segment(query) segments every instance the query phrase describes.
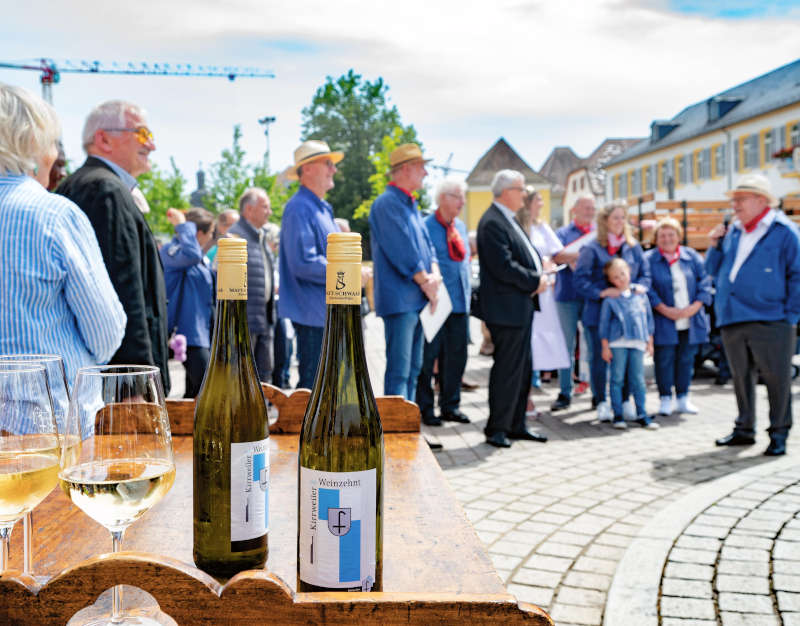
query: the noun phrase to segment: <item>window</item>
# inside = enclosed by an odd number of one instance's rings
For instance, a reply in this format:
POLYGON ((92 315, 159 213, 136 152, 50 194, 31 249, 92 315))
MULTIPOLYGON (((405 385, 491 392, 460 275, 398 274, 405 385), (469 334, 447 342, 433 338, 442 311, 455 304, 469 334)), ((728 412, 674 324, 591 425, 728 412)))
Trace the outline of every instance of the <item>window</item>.
POLYGON ((686 156, 681 155, 681 156, 676 157, 677 172, 678 174, 677 178, 677 182, 682 185, 687 183, 688 179, 688 172, 687 161, 686 156))
POLYGON ((585 186, 585 178, 583 177, 581 177, 580 182, 580 189, 583 190, 585 186))
POLYGON ((697 152, 697 179, 702 180, 711 179, 711 149, 707 148, 697 152))
POLYGON ((620 184, 619 193, 617 198, 624 198, 628 196, 628 173, 624 173, 620 175, 620 184))
POLYGON ((769 129, 763 133, 763 162, 766 163, 773 160, 772 154, 776 151, 774 137, 776 129, 769 129))
POLYGON ((715 177, 720 177, 724 175, 726 170, 726 144, 717 144, 713 150, 713 156, 714 162, 713 169, 715 177))
POLYGON ((664 185, 668 187, 670 184, 675 185, 675 161, 671 160, 666 161, 664 185), (669 183, 671 179, 672 183, 669 183))
POLYGON ((653 189, 653 172, 654 166, 650 165, 643 168, 644 174, 644 193, 650 193, 653 189))
POLYGON ((759 167, 758 141, 758 134, 752 134, 743 139, 744 146, 743 147, 743 169, 751 169, 759 167))
POLYGON ((737 171, 741 171, 741 163, 742 159, 741 154, 742 142, 742 138, 737 138, 739 139, 734 140, 733 146, 734 158, 734 169, 737 171))
POLYGON ((800 123, 796 122, 791 125, 789 133, 790 139, 788 147, 795 147, 800 145, 800 123))
POLYGON ((656 188, 659 190, 663 189, 665 184, 665 161, 659 161, 656 166, 656 188))
POLYGON ((631 172, 631 195, 637 196, 642 194, 642 188, 641 169, 637 168, 631 172))

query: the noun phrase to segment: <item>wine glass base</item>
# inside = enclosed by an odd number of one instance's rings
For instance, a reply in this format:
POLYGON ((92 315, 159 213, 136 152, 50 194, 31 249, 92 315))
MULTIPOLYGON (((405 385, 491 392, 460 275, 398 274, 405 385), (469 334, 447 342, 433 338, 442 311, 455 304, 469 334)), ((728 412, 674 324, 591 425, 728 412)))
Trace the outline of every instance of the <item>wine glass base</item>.
POLYGON ((86 607, 77 612, 68 622, 66 626, 118 626, 122 625, 157 626, 178 626, 177 622, 167 614, 162 612, 156 601, 151 595, 136 587, 124 585, 122 613, 117 620, 112 620, 111 606, 112 588, 101 594, 95 604, 86 607))

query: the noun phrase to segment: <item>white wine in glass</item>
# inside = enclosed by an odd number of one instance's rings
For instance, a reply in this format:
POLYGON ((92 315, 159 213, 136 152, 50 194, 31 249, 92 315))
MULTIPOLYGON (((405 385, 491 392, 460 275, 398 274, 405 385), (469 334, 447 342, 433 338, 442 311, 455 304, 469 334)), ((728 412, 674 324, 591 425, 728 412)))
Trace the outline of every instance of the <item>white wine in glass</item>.
MULTIPOLYGON (((175 479, 175 468, 169 424, 159 370, 151 366, 120 365, 81 368, 77 375, 66 423, 66 435, 61 457, 60 485, 67 497, 86 514, 111 532, 114 552, 120 551, 125 529, 143 515, 169 491, 175 479), (73 442, 80 437, 79 447, 73 442)), ((87 624, 157 623, 133 610, 127 614, 121 610, 121 587, 114 587, 111 614, 92 618, 87 624)))
POLYGON ((57 427, 53 412, 53 406, 44 366, 33 363, 0 363, 0 572, 8 567, 8 545, 11 531, 15 523, 39 504, 55 487, 58 477, 60 447, 57 427))

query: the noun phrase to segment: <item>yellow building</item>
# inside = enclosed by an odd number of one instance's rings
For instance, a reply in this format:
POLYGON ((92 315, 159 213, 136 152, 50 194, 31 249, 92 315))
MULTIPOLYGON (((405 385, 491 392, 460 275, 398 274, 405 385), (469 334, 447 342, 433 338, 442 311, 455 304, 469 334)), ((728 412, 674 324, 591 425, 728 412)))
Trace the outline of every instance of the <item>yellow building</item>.
POLYGON ((466 208, 464 219, 469 231, 476 230, 481 217, 494 200, 489 187, 496 172, 502 169, 510 169, 520 171, 525 178, 526 184, 533 185, 543 198, 544 205, 541 211, 541 219, 549 223, 550 219, 550 202, 551 184, 549 180, 534 171, 505 140, 502 136, 479 160, 466 179, 468 187, 466 195, 466 208))

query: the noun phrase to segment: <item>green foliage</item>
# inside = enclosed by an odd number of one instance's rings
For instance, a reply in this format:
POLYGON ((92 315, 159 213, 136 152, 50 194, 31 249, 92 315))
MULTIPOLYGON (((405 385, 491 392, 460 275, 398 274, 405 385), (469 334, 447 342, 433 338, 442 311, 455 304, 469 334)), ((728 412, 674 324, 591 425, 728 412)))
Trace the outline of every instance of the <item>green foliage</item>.
POLYGON ((153 164, 151 170, 138 177, 139 187, 147 200, 150 207, 150 212, 144 216, 153 231, 158 234, 172 234, 174 230, 173 226, 166 220, 166 212, 168 208, 185 208, 189 206, 185 190, 187 182, 176 165, 174 159, 170 158, 171 171, 163 171, 157 165, 153 164))
POLYGON ((389 179, 390 167, 389 156, 393 150, 403 143, 402 136, 403 129, 397 125, 389 135, 383 137, 381 150, 372 155, 370 159, 375 171, 369 178, 369 182, 371 187, 371 194, 355 210, 353 216, 354 220, 363 220, 368 218, 372 203, 385 189, 389 179))
POLYGON ((373 156, 385 151, 384 138, 389 136, 396 145, 409 142, 418 142, 414 126, 403 126, 396 106, 390 106, 387 96, 388 87, 380 77, 370 83, 352 70, 336 79, 328 76, 324 85, 317 89, 309 106, 302 110, 302 138, 326 141, 333 149, 345 152, 345 159, 337 165, 338 171, 335 177, 335 187, 327 194, 327 200, 333 205, 335 216, 349 219, 353 230, 364 233, 367 229, 366 215, 361 211, 355 216, 356 210, 373 197, 375 186, 381 182, 373 177, 377 172, 373 156))

